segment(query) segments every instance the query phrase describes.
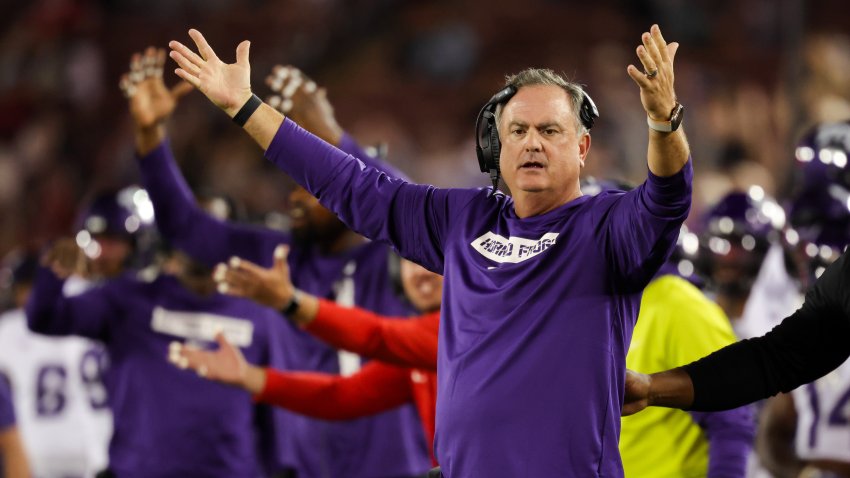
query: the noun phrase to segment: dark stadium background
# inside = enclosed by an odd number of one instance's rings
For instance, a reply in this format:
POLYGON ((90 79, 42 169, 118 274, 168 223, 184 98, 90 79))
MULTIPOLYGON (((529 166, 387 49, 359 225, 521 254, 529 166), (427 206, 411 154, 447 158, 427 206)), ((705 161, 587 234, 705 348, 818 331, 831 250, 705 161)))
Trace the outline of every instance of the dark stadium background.
MULTIPOLYGON (((262 81, 274 63, 294 64, 327 88, 341 124, 365 144, 387 143, 390 159, 418 180, 445 186, 486 184, 486 177, 478 174, 472 146, 472 126, 478 108, 500 85, 502 76, 530 65, 556 69, 587 85, 601 112, 586 173, 637 181, 643 176, 646 129, 637 89, 625 73, 641 33, 657 21, 668 40, 681 42, 676 68, 677 92, 687 108, 686 125, 698 171, 693 215, 734 186, 760 185, 780 198, 788 193, 794 140, 804 126, 819 120, 850 118, 850 19, 841 0, 795 0, 489 1, 304 0, 300 1, 172 0, 38 0, 0 2, 0 247, 0 257, 18 245, 37 251, 48 239, 71 232, 77 206, 97 190, 132 183, 137 177, 126 104, 117 86, 131 53, 150 45, 165 47, 169 38, 188 42, 187 28, 199 28, 225 60, 232 61, 237 41, 251 39, 253 89, 263 97, 269 92, 262 81)), ((171 126, 174 149, 193 188, 228 193, 244 203, 252 220, 262 221, 268 211, 285 208, 287 184, 284 176, 260 160, 261 152, 199 94, 192 94, 181 104, 171 126)), ((169 83, 176 82, 171 61, 165 75, 169 83)))

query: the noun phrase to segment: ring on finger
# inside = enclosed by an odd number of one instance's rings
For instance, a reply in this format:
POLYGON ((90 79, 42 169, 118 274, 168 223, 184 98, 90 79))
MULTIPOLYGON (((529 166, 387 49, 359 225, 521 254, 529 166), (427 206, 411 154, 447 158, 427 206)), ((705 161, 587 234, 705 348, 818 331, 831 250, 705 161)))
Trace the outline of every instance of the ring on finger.
POLYGON ((652 78, 656 77, 658 73, 658 69, 656 68, 649 71, 644 70, 644 73, 646 77, 651 79, 652 78))

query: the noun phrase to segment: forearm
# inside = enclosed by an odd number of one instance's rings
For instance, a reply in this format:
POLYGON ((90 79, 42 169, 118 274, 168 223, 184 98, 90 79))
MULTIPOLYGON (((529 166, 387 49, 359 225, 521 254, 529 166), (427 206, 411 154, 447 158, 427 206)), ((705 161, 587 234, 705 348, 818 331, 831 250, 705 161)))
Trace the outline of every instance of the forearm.
POLYGON ((30 478, 30 472, 23 445, 17 427, 13 427, 0 432, 0 456, 2 456, 0 463, 3 467, 0 471, 3 471, 2 477, 11 478, 30 478))
POLYGON ((268 149, 281 126, 285 118, 282 114, 267 104, 263 103, 251 116, 245 124, 244 129, 264 151, 268 149))
POLYGON ((299 305, 296 311, 287 317, 292 320, 301 327, 308 327, 316 319, 320 305, 320 299, 310 294, 300 291, 298 297, 299 305))
POLYGON ((730 409, 775 395, 780 392, 788 392, 801 385, 816 380, 844 362, 850 354, 850 343, 845 339, 850 333, 850 323, 837 311, 809 309, 805 306, 764 336, 733 344, 684 367, 693 382, 693 410, 709 411, 730 409))
POLYGON ((314 315, 314 320, 307 324, 306 330, 335 348, 347 350, 369 358, 374 358, 381 345, 381 319, 360 309, 343 307, 327 300, 319 300, 317 304, 317 309, 314 315))
POLYGON ((73 297, 65 297, 63 293, 64 280, 56 276, 50 269, 42 267, 37 272, 32 291, 25 307, 29 329, 40 334, 57 336, 74 335, 87 337, 104 342, 108 337, 109 321, 126 313, 119 304, 125 302, 113 300, 115 290, 112 286, 121 279, 116 279, 105 286, 93 289, 73 297))
POLYGON ((70 333, 69 323, 60 319, 57 309, 57 305, 63 298, 62 292, 64 281, 56 277, 48 268, 40 268, 37 273, 35 283, 25 308, 29 328, 35 332, 50 335, 65 335, 70 333))
POLYGON ((197 203, 193 193, 182 174, 162 128, 158 127, 159 133, 137 130, 137 142, 138 162, 143 186, 147 192, 154 207, 157 228, 162 235, 175 247, 188 252, 198 250, 211 240, 222 240, 220 232, 212 217, 208 216, 197 203))
POLYGON ((650 375, 650 382, 648 396, 648 405, 671 408, 688 409, 693 402, 694 396, 694 391, 690 376, 684 369, 680 368, 670 370, 656 373, 650 375))
POLYGON ((138 160, 143 185, 153 203, 158 231, 170 244, 210 268, 235 256, 268 266, 272 256, 271 251, 279 244, 289 242, 289 237, 274 230, 222 221, 209 214, 198 204, 192 191, 185 179, 170 148, 169 142, 164 135, 157 144, 138 160))
POLYGON ((750 407, 743 407, 733 410, 718 412, 691 412, 695 419, 705 431, 709 444, 709 455, 708 478, 736 478, 745 476, 748 456, 753 444, 755 426, 750 407))
POLYGON ((263 392, 263 391, 266 386, 266 372, 263 368, 248 364, 243 382, 241 387, 255 396, 263 392))
POLYGON ((371 415, 402 405, 408 398, 403 384, 404 376, 400 370, 390 370, 383 366, 375 364, 350 377, 308 372, 285 372, 272 369, 265 369, 266 378, 264 389, 254 397, 258 401, 285 408, 304 415, 330 420, 347 420, 371 415))
POLYGON ((671 176, 679 172, 687 162, 690 154, 689 146, 683 128, 681 127, 675 131, 668 133, 649 129, 649 140, 647 157, 650 171, 657 176, 666 177, 671 176))
POLYGON ((134 133, 136 148, 136 152, 139 157, 143 157, 149 154, 161 144, 166 139, 166 131, 165 126, 161 124, 158 124, 147 128, 136 125, 134 129, 134 133))
POLYGON ((336 348, 347 350, 363 356, 402 366, 430 369, 436 370, 436 357, 438 326, 439 320, 436 314, 401 320, 381 316, 362 309, 343 307, 329 301, 321 300, 315 320, 306 327, 307 331, 336 348))

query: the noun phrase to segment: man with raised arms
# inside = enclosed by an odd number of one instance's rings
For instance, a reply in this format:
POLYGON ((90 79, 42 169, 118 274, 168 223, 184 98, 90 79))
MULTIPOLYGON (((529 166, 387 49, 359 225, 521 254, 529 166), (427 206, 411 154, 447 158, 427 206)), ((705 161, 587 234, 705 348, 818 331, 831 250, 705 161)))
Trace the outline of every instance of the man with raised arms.
POLYGON ((438 354, 438 392, 435 449, 444 477, 482 477, 624 476, 617 446, 625 381, 625 359, 643 288, 669 255, 689 208, 692 175, 686 138, 680 126, 683 111, 673 89, 673 59, 679 44, 667 44, 655 25, 636 49, 644 71, 630 65, 627 71, 638 86, 649 124, 647 181, 629 193, 581 196, 578 178, 591 144, 589 132, 595 108, 581 87, 546 69, 529 69, 508 78, 508 86, 493 99, 499 103, 490 139, 501 138, 501 152, 490 174, 502 175, 513 196, 490 189, 440 189, 392 178, 312 136, 251 94, 248 41, 239 44, 234 65, 222 62, 198 30, 189 31, 200 54, 175 41, 169 43, 179 76, 194 85, 249 133, 266 152, 266 157, 308 190, 352 228, 373 239, 391 243, 405 257, 445 276, 438 354))

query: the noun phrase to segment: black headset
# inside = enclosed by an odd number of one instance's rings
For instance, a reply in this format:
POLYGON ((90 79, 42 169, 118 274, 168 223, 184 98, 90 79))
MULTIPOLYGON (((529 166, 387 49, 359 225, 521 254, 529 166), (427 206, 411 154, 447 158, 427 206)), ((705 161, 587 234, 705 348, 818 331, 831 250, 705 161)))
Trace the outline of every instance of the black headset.
MULTIPOLYGON (((498 188, 498 184, 500 176, 500 158, 501 146, 495 114, 498 105, 507 103, 517 92, 517 86, 510 84, 492 96, 480 111, 476 120, 476 151, 481 172, 489 173, 495 192, 498 188)), ((589 131, 599 115, 596 105, 587 93, 583 92, 583 97, 579 115, 582 125, 589 131)))

